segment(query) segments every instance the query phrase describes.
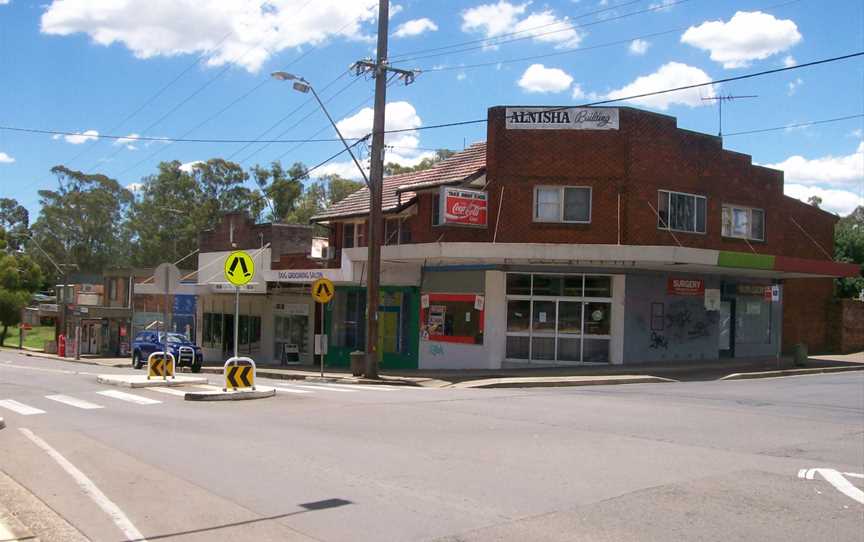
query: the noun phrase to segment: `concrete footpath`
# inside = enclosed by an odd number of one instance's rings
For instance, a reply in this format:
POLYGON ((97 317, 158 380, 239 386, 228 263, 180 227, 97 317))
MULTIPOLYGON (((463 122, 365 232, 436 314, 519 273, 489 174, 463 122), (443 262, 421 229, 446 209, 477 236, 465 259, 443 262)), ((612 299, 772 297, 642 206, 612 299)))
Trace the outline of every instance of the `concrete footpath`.
MULTIPOLYGON (((444 388, 550 387, 693 381, 727 380, 749 378, 760 378, 864 370, 864 352, 846 355, 809 357, 805 367, 795 367, 791 358, 763 358, 746 360, 698 361, 682 361, 671 363, 617 366, 603 365, 575 367, 521 368, 494 370, 383 370, 380 378, 373 380, 354 376, 345 368, 325 368, 322 381, 357 384, 380 384, 444 388)), ((258 377, 288 380, 322 380, 320 368, 311 366, 271 367, 258 365, 257 372, 258 377)), ((202 368, 205 373, 222 373, 222 366, 202 368)))

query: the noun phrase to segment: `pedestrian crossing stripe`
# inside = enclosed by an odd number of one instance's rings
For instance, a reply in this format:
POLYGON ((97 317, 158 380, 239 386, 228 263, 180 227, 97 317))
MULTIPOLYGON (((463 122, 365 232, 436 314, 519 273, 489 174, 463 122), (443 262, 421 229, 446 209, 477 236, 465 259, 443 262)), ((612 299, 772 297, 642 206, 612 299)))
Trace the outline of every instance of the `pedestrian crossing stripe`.
POLYGON ((243 251, 234 251, 226 258, 224 270, 225 277, 233 286, 241 286, 247 284, 253 278, 255 269, 254 262, 250 255, 243 251))
POLYGON ((0 400, 0 407, 5 408, 21 415, 28 416, 30 415, 45 414, 45 411, 25 404, 12 399, 7 399, 5 400, 0 400))

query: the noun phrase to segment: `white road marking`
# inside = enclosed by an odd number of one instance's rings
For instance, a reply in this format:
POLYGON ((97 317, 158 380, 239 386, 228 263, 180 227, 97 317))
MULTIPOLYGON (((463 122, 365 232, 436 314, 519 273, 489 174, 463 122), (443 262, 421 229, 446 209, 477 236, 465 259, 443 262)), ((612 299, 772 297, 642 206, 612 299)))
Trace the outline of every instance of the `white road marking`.
POLYGON ((149 391, 152 391, 171 395, 185 397, 186 391, 181 389, 177 389, 169 387, 151 387, 149 388, 145 388, 149 391))
POLYGON ((11 399, 4 400, 0 400, 0 407, 8 409, 21 415, 31 415, 44 414, 45 411, 35 408, 11 399))
POLYGON ((819 474, 837 490, 859 503, 864 505, 864 492, 849 482, 841 473, 836 470, 827 468, 812 468, 814 469, 799 470, 798 477, 811 480, 815 479, 815 475, 819 474))
POLYGON ((38 447, 44 451, 65 471, 74 479, 84 494, 91 498, 112 520, 117 527, 121 530, 128 540, 134 540, 138 542, 146 542, 145 538, 118 506, 105 495, 89 478, 49 444, 26 428, 18 428, 24 435, 38 447))
POLYGON ((368 385, 341 384, 340 384, 327 384, 323 386, 338 388, 347 388, 360 390, 365 391, 376 391, 391 392, 395 389, 382 387, 379 385, 372 384, 368 385))
POLYGON ((141 405, 159 404, 161 401, 147 398, 132 394, 114 390, 97 391, 98 394, 108 397, 141 405))
POLYGON ((318 391, 328 391, 346 393, 356 393, 356 390, 334 388, 322 385, 295 385, 294 387, 313 390, 318 391))
POLYGON ((64 395, 49 395, 45 398, 58 402, 82 409, 90 410, 91 409, 101 409, 103 406, 70 396, 64 395))
POLYGON ((89 372, 83 371, 78 371, 58 369, 45 368, 41 367, 23 366, 12 364, 7 362, 1 365, 0 364, 0 368, 12 368, 28 370, 47 372, 63 374, 96 375, 100 374, 98 373, 89 372))

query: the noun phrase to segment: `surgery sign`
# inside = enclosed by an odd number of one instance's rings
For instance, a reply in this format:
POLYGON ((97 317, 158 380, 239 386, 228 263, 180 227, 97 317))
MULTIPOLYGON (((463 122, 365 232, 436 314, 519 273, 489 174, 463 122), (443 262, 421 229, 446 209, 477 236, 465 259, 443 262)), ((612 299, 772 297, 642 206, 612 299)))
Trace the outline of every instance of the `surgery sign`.
POLYGON ((442 223, 450 225, 485 227, 487 222, 488 195, 485 191, 469 190, 452 187, 442 187, 441 197, 442 207, 441 211, 442 223))

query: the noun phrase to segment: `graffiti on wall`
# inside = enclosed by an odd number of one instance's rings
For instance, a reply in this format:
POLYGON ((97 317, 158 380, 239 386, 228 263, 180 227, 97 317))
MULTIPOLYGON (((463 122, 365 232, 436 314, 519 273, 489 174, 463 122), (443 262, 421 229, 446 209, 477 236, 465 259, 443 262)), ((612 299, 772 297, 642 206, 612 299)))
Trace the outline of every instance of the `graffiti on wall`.
POLYGON ((445 354, 443 346, 440 344, 432 344, 429 349, 430 355, 435 356, 442 356, 445 354))
POLYGON ((651 335, 650 343, 649 347, 653 349, 668 349, 668 340, 662 335, 652 330, 651 335))

